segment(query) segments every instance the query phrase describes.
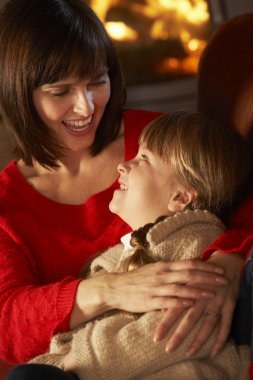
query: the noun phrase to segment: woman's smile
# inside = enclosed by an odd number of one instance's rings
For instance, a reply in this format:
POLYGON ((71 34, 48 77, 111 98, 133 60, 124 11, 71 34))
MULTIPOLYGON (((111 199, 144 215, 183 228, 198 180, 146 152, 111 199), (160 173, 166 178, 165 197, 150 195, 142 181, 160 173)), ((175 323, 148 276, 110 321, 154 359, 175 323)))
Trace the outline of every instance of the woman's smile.
POLYGON ((92 115, 90 118, 86 120, 82 119, 76 120, 65 120, 62 122, 65 129, 71 134, 77 136, 83 136, 87 134, 91 131, 92 127, 92 115))

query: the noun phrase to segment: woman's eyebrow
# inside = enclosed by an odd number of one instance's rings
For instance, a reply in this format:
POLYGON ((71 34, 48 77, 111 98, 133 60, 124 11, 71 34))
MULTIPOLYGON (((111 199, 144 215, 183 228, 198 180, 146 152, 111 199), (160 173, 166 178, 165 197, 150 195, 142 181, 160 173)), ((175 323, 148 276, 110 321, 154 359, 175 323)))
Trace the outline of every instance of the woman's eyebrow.
POLYGON ((96 78, 103 76, 107 74, 108 74, 109 69, 107 68, 109 67, 105 67, 101 69, 101 71, 96 74, 95 77, 96 78))

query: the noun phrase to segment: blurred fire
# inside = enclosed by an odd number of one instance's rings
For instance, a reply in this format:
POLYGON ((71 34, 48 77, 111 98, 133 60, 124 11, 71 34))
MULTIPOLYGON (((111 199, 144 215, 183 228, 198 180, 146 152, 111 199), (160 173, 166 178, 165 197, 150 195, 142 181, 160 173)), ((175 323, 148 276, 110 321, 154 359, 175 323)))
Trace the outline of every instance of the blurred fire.
POLYGON ((90 0, 90 6, 92 7, 106 27, 108 33, 115 42, 122 43, 131 43, 133 47, 138 45, 138 49, 145 49, 150 48, 150 54, 156 54, 157 47, 160 52, 162 48, 166 50, 162 52, 159 62, 153 63, 153 70, 155 74, 163 75, 167 72, 176 73, 193 74, 197 72, 197 68, 200 55, 206 43, 208 33, 210 32, 210 17, 206 0, 144 0, 140 1, 120 0, 90 0), (172 50, 175 43, 179 46, 181 54, 177 54, 172 50))
POLYGON ((131 41, 136 40, 138 39, 138 35, 136 31, 133 29, 129 27, 123 22, 107 22, 106 24, 106 28, 109 35, 114 39, 120 41, 131 41))

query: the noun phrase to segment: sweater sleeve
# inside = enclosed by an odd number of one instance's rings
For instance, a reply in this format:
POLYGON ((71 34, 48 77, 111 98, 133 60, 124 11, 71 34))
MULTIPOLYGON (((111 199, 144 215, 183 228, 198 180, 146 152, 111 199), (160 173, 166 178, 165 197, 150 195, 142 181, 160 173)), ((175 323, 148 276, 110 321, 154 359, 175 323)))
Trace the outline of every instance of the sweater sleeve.
POLYGON ((72 309, 76 291, 79 280, 69 277, 51 285, 40 286, 39 276, 36 272, 34 264, 31 258, 22 251, 11 238, 2 230, 0 230, 0 330, 5 332, 1 335, 0 346, 0 357, 10 363, 24 362, 31 358, 48 349, 51 336, 61 328, 63 331, 67 329, 70 315, 72 309))
MULTIPOLYGON (((167 378, 174 378, 173 374, 173 370, 175 363, 182 367, 187 361, 187 357, 186 352, 198 328, 204 317, 192 330, 179 349, 169 354, 165 352, 165 344, 175 329, 180 320, 172 328, 164 341, 157 344, 153 343, 153 334, 154 330, 161 319, 162 312, 157 311, 147 313, 136 319, 130 317, 125 314, 117 314, 96 322, 90 322, 82 329, 72 336, 71 345, 71 349, 67 355, 63 358, 63 366, 65 369, 76 373, 80 380, 92 380, 96 378, 103 380, 109 379, 113 380, 124 379, 143 379, 154 373, 158 374, 156 378, 160 380, 159 371, 166 368, 167 378)), ((224 348, 221 356, 223 360, 216 363, 210 363, 210 370, 216 371, 225 375, 238 374, 240 368, 236 346, 227 344, 224 348), (231 367, 231 361, 234 363, 231 367)), ((210 339, 208 339, 203 348, 194 357, 195 360, 202 360, 208 358, 211 345, 217 332, 217 328, 210 339)), ((63 337, 63 352, 65 345, 70 345, 63 337)), ((59 359, 59 350, 57 355, 59 359)), ((195 378, 204 378, 200 376, 195 378)))

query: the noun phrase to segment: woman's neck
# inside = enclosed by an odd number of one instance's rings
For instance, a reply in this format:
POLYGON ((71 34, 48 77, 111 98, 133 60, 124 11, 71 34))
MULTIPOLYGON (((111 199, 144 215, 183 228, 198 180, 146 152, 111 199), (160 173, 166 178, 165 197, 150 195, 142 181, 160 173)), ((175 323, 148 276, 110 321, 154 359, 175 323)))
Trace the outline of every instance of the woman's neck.
POLYGON ((59 167, 55 169, 49 169, 44 167, 35 161, 33 166, 27 166, 21 159, 18 163, 18 167, 21 173, 32 187, 49 199, 65 204, 82 204, 93 195, 102 191, 111 186, 118 176, 117 168, 118 164, 124 160, 124 136, 121 135, 96 156, 92 156, 89 154, 82 154, 79 152, 69 152, 59 163, 59 167))

